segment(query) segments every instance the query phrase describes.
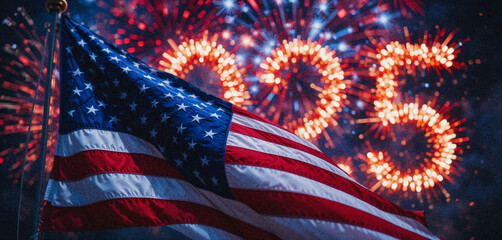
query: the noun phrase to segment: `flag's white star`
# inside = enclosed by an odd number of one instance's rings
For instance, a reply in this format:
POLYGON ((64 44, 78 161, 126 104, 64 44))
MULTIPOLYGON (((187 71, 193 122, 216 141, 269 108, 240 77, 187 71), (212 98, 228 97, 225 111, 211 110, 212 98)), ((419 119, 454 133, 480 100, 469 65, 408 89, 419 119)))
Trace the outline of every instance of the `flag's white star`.
POLYGON ((188 156, 189 155, 185 152, 182 152, 182 156, 184 160, 186 160, 188 156))
POLYGON ((214 113, 209 116, 211 116, 216 118, 219 119, 220 115, 216 114, 218 113, 214 113))
POLYGON ((212 139, 214 138, 212 137, 218 133, 216 133, 212 132, 212 128, 210 131, 203 131, 206 133, 204 137, 204 138, 209 137, 212 139))
POLYGON ((125 99, 127 97, 127 93, 125 92, 121 92, 120 100, 121 99, 125 99))
POLYGON ((213 102, 212 101, 208 101, 207 103, 206 101, 206 104, 211 106, 212 104, 213 106, 213 102))
POLYGON ((85 87, 86 85, 85 89, 91 89, 89 90, 93 91, 93 87, 91 83, 84 83, 85 87))
POLYGON ((98 99, 98 105, 99 103, 98 107, 106 108, 107 104, 106 105, 103 101, 99 101, 98 99))
POLYGON ((116 123, 120 120, 115 116, 111 116, 110 118, 111 118, 109 121, 109 122, 114 123, 116 123))
POLYGON ((157 145, 161 153, 165 154, 165 147, 160 145, 157 145))
POLYGON ((131 111, 135 111, 136 109, 137 104, 134 102, 131 104, 129 104, 131 111))
POLYGON ((177 127, 177 133, 179 133, 183 134, 183 130, 187 128, 182 126, 184 125, 181 123, 180 126, 177 127))
POLYGON ((144 115, 141 117, 140 118, 141 124, 146 124, 146 122, 148 118, 144 115))
POLYGON ((68 110, 68 115, 72 117, 73 117, 74 112, 76 111, 74 110, 70 110, 69 112, 68 110))
POLYGON ((174 99, 174 96, 170 93, 166 93, 168 94, 164 94, 164 98, 168 98, 168 97, 172 99, 174 99))
POLYGON ((105 67, 102 65, 98 68, 103 72, 105 71, 105 67))
POLYGON ((126 72, 127 75, 129 71, 132 71, 128 66, 124 68, 122 68, 122 72, 126 72))
POLYGON ((177 143, 175 144, 179 143, 177 141, 177 137, 175 136, 173 136, 173 143, 177 143))
POLYGON ((213 177, 212 175, 211 180, 213 183, 213 185, 218 185, 218 181, 216 177, 214 175, 213 177))
POLYGON ((112 82, 116 88, 117 87, 119 86, 119 80, 115 78, 113 82, 112 82))
POLYGON ((168 113, 163 113, 161 116, 161 123, 167 123, 167 119, 168 119, 171 117, 166 114, 168 113))
POLYGON ((201 122, 199 121, 204 119, 198 116, 200 115, 197 114, 193 116, 190 116, 193 118, 191 122, 196 121, 198 123, 199 123, 201 122))
POLYGON ((146 93, 146 90, 150 88, 151 87, 146 87, 146 86, 144 83, 141 88, 140 86, 140 93, 146 93))
POLYGON ((181 167, 183 162, 179 159, 179 158, 175 160, 176 164, 177 167, 181 167))
POLYGON ((110 61, 115 61, 117 64, 120 60, 116 57, 118 56, 112 56, 111 58, 110 56, 110 61))
POLYGON ((93 42, 96 38, 94 35, 90 35, 91 40, 93 40, 93 42))
POLYGON ((96 61, 97 54, 96 56, 93 52, 89 55, 93 62, 97 62, 96 61))
POLYGON ((217 111, 225 111, 221 108, 218 108, 217 111))
POLYGON ((134 67, 139 68, 139 63, 135 62, 133 65, 134 67))
POLYGON ((163 83, 166 85, 170 85, 171 83, 172 82, 168 80, 164 80, 163 83))
POLYGON ((157 133, 158 134, 155 130, 156 129, 152 129, 149 133, 150 133, 150 137, 152 138, 156 138, 157 133))
POLYGON ((183 99, 186 97, 179 93, 175 96, 181 97, 179 98, 183 99))
POLYGON ((71 32, 73 33, 77 30, 75 28, 71 28, 70 31, 71 32))
POLYGON ((83 71, 82 73, 78 67, 74 72, 73 70, 73 76, 79 76, 83 74, 83 71))
POLYGON ((199 108, 200 109, 204 109, 197 104, 195 104, 192 106, 199 108))
POLYGON ((88 110, 87 114, 88 112, 88 114, 93 113, 95 116, 96 114, 96 112, 100 110, 95 108, 94 108, 93 104, 91 107, 86 107, 88 110))
POLYGON ((79 96, 81 96, 80 93, 84 90, 80 90, 77 88, 76 87, 73 91, 74 96, 75 94, 79 96))
POLYGON ((83 39, 81 39, 78 43, 78 45, 82 46, 83 48, 85 44, 88 44, 86 43, 85 43, 83 39))
POLYGON ((112 51, 107 48, 105 48, 103 49, 101 50, 105 52, 108 54, 110 54, 112 51))
POLYGON ((66 48, 67 54, 72 54, 72 49, 74 48, 69 46, 67 47, 66 48))
POLYGON ((193 140, 193 138, 189 144, 188 142, 189 148, 190 149, 194 150, 194 148, 197 143, 196 144, 193 140))
POLYGON ((150 81, 153 81, 151 80, 154 78, 149 75, 144 75, 144 78, 146 78, 150 81))
POLYGON ((178 110, 182 110, 186 112, 186 108, 188 108, 188 106, 184 105, 184 103, 180 104, 177 104, 178 108, 178 110))
POLYGON ((209 166, 209 159, 208 161, 207 156, 204 156, 204 157, 200 159, 202 163, 202 166, 207 165, 205 166, 209 166))
POLYGON ((185 88, 184 90, 181 86, 178 90, 181 92, 184 92, 185 90, 185 88))
POLYGON ((155 99, 151 102, 152 108, 157 108, 157 104, 160 103, 155 99))
POLYGON ((197 98, 197 96, 193 94, 189 94, 191 95, 188 95, 188 97, 191 97, 195 99, 197 98))

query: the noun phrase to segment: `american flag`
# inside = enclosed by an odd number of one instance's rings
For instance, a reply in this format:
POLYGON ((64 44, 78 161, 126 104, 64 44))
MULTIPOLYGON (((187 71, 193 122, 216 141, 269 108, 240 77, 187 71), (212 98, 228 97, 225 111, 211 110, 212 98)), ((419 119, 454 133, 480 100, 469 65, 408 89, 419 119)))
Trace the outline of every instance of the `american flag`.
POLYGON ((150 67, 118 47, 68 18, 63 16, 61 38, 61 96, 59 139, 53 168, 46 191, 41 230, 53 232, 76 232, 150 226, 166 226, 190 238, 203 239, 438 239, 427 229, 424 216, 403 209, 358 184, 334 164, 313 144, 258 116, 208 94, 174 76, 150 67))

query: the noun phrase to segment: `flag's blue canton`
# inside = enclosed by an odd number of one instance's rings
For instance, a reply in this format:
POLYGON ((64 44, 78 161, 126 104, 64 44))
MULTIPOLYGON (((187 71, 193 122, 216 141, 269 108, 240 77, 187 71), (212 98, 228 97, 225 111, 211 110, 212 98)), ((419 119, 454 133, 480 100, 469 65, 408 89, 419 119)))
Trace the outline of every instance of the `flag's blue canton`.
POLYGON ((224 171, 224 154, 231 118, 231 104, 209 95, 186 82, 170 74, 151 68, 133 56, 87 29, 73 22, 68 17, 64 17, 62 23, 67 26, 62 27, 61 62, 61 100, 61 109, 60 130, 61 134, 84 128, 100 129, 128 133, 139 137, 157 146, 163 156, 185 176, 194 185, 214 192, 226 197, 231 197, 224 171))

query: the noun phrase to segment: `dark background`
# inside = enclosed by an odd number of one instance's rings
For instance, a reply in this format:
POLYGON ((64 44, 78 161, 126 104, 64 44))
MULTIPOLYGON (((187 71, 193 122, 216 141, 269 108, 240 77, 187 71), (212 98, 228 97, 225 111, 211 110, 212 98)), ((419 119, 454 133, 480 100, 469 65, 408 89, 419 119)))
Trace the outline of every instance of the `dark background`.
MULTIPOLYGON (((464 0, 426 0, 424 6, 424 15, 413 17, 409 22, 419 22, 433 29, 435 25, 458 31, 456 39, 470 39, 461 48, 457 61, 467 63, 467 78, 463 86, 463 99, 466 103, 465 114, 470 148, 464 152, 461 164, 464 170, 453 185, 447 187, 452 196, 450 203, 438 202, 433 209, 426 209, 429 226, 434 233, 446 239, 499 239, 502 234, 502 80, 502 47, 502 1, 464 0)), ((0 176, 0 239, 15 239, 18 186, 13 184, 11 179, 0 176)), ((3 0, 0 4, 0 21, 10 15, 20 6, 26 8, 38 26, 38 30, 42 35, 43 25, 50 17, 44 8, 43 1, 34 0, 26 1, 9 1, 3 0)), ((79 235, 82 239, 93 238, 129 238, 139 236, 139 230, 110 231, 104 235, 79 235), (130 236, 130 232, 137 233, 130 236)), ((73 14, 84 12, 91 17, 93 0, 82 1, 69 1, 69 12, 73 14)), ((12 41, 8 28, 2 25, 0 35, 0 46, 12 41)), ((31 220, 23 223, 22 230, 25 234, 31 231, 31 220)), ((8 174, 8 168, 4 164, 0 166, 0 175, 8 174)), ((459 97, 452 89, 451 98, 459 97)), ((23 203, 29 205, 33 203, 28 200, 23 203)), ((79 19, 85 23, 87 19, 79 19)), ((55 234, 54 238, 62 237, 55 234)), ((27 194, 33 194, 29 190, 27 194)))

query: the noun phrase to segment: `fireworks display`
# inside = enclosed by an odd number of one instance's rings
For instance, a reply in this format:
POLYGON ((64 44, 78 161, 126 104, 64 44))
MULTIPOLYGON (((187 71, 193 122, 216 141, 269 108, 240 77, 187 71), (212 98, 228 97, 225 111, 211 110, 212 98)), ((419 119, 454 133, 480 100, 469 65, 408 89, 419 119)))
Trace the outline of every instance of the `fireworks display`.
MULTIPOLYGON (((21 173, 26 139, 37 81, 44 44, 43 39, 36 33, 34 22, 23 8, 18 8, 14 15, 5 19, 3 23, 11 29, 18 40, 14 43, 4 45, 0 61, 1 95, 0 100, 0 134, 2 135, 0 153, 0 163, 9 166, 9 173, 8 177, 12 179, 14 184, 18 183, 21 173)), ((37 176, 37 171, 30 171, 40 156, 40 142, 42 131, 42 125, 44 85, 45 78, 43 76, 34 110, 30 141, 26 161, 25 169, 27 173, 28 184, 33 184, 37 176)), ((51 108, 50 113, 54 117, 50 119, 49 124, 51 130, 48 142, 48 156, 53 155, 56 144, 56 140, 58 108, 51 108)), ((57 105, 57 99, 53 97, 50 102, 52 106, 57 105)), ((55 85, 55 79, 51 79, 53 86, 55 85)), ((47 165, 48 171, 51 165, 50 161, 47 165)), ((58 88, 53 92, 57 94, 58 88)), ((47 69, 43 68, 44 74, 47 69)))
MULTIPOLYGON (((459 197, 454 188, 465 174, 464 151, 469 148, 473 125, 466 119, 470 90, 460 82, 472 80, 466 65, 480 64, 480 59, 463 60, 465 40, 459 40, 455 32, 449 33, 441 27, 455 28, 459 26, 433 26, 424 21, 429 3, 419 0, 270 0, 113 0, 78 0, 78 4, 88 6, 93 11, 70 10, 68 14, 153 67, 173 74, 212 94, 260 115, 314 143, 341 168, 370 189, 396 202, 405 208, 427 207, 431 210, 440 204, 457 201, 459 197)), ((4 19, 1 25, 13 33, 0 52, 1 95, 0 100, 0 167, 6 169, 8 181, 18 184, 23 156, 24 146, 45 37, 34 29, 39 28, 23 8, 19 8, 14 14, 4 19)), ((35 161, 39 158, 45 74, 45 68, 35 110, 26 168, 29 185, 36 180, 35 161)), ((49 135, 49 153, 54 152, 56 135, 49 135)), ((58 121, 50 120, 50 132, 56 132, 58 121)), ((51 111, 51 116, 57 116, 59 111, 55 106, 51 111)), ((53 98, 51 105, 57 106, 58 98, 53 98)))

